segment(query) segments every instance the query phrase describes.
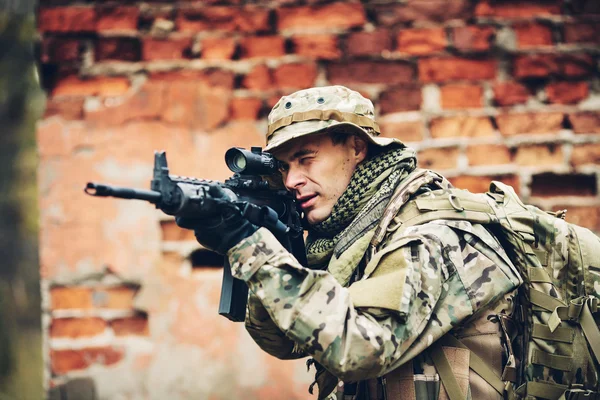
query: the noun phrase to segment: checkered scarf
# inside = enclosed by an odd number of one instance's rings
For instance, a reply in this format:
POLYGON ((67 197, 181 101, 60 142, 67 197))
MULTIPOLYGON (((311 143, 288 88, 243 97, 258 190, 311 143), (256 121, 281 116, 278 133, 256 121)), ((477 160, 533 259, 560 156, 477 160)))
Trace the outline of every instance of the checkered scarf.
POLYGON ((359 236, 372 227, 378 222, 397 184, 416 167, 416 160, 414 151, 409 148, 392 148, 374 156, 359 165, 354 172, 348 186, 333 208, 330 216, 325 220, 310 227, 306 245, 308 260, 311 268, 324 269, 336 249, 336 253, 342 252, 350 246, 359 236))

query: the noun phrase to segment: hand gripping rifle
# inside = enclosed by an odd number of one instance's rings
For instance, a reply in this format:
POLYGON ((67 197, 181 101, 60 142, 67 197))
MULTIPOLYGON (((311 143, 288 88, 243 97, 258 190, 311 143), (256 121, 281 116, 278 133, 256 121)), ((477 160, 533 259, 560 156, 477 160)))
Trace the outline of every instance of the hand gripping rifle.
MULTIPOLYGON (((208 193, 208 183, 217 184, 227 193, 231 200, 248 220, 255 225, 268 228, 277 238, 287 250, 291 252, 302 265, 307 266, 301 221, 293 195, 286 190, 271 183, 269 179, 278 173, 278 161, 270 154, 262 151, 261 147, 252 147, 250 151, 235 147, 229 149, 225 155, 225 161, 230 170, 234 173, 232 177, 222 182, 170 175, 165 152, 155 152, 153 177, 149 190, 143 190, 99 184, 89 182, 84 189, 85 193, 94 196, 144 200, 154 204, 159 209, 165 213, 176 217, 200 218, 214 215, 217 211, 218 204, 208 193)), ((226 256, 219 308, 219 314, 237 322, 244 321, 248 294, 248 288, 244 282, 232 277, 229 263, 226 256)))

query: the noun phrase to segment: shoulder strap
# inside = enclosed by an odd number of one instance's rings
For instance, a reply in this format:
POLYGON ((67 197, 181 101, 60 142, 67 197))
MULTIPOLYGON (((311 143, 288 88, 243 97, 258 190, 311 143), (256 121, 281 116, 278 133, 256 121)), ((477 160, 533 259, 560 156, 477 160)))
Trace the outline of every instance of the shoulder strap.
POLYGON ((385 236, 388 227, 393 219, 397 214, 401 207, 422 187, 431 184, 435 182, 440 188, 451 187, 450 183, 442 176, 430 170, 422 169, 417 168, 408 175, 397 187, 384 212, 380 222, 376 229, 370 244, 371 249, 375 249, 381 243, 385 236))

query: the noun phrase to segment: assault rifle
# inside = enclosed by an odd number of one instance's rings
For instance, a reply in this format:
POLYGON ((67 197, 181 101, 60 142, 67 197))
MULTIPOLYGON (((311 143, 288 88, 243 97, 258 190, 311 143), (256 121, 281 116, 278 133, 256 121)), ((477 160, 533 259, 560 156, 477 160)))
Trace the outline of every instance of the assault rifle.
MULTIPOLYGON (((209 184, 217 184, 225 191, 230 199, 250 222, 256 225, 268 228, 277 238, 287 250, 291 252, 302 265, 307 265, 300 214, 297 210, 293 195, 285 189, 274 184, 272 178, 278 174, 278 161, 270 154, 262 151, 261 147, 252 147, 250 151, 236 147, 228 149, 225 155, 225 161, 230 170, 234 173, 232 177, 222 182, 170 175, 165 152, 155 152, 153 178, 150 185, 150 190, 145 190, 105 185, 89 182, 84 189, 85 193, 94 196, 144 200, 154 204, 159 209, 165 213, 176 217, 200 218, 214 215, 217 211, 218 203, 208 193, 209 184)), ((244 321, 248 294, 248 288, 244 282, 232 277, 229 263, 225 256, 225 262, 219 309, 219 313, 233 321, 244 321)))

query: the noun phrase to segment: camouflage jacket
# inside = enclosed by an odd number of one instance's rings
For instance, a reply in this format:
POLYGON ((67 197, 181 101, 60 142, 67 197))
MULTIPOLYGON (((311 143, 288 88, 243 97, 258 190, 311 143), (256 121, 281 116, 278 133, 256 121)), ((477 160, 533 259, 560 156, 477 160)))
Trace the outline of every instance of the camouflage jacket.
POLYGON ((330 272, 303 268, 279 243, 269 231, 263 228, 231 249, 229 255, 233 276, 247 282, 251 292, 246 326, 253 338, 266 352, 283 359, 310 355, 331 373, 344 382, 352 382, 385 375, 421 353, 430 345, 452 329, 503 298, 521 283, 521 279, 500 244, 483 226, 463 221, 439 220, 390 233, 366 266, 364 277, 344 288, 330 272))

